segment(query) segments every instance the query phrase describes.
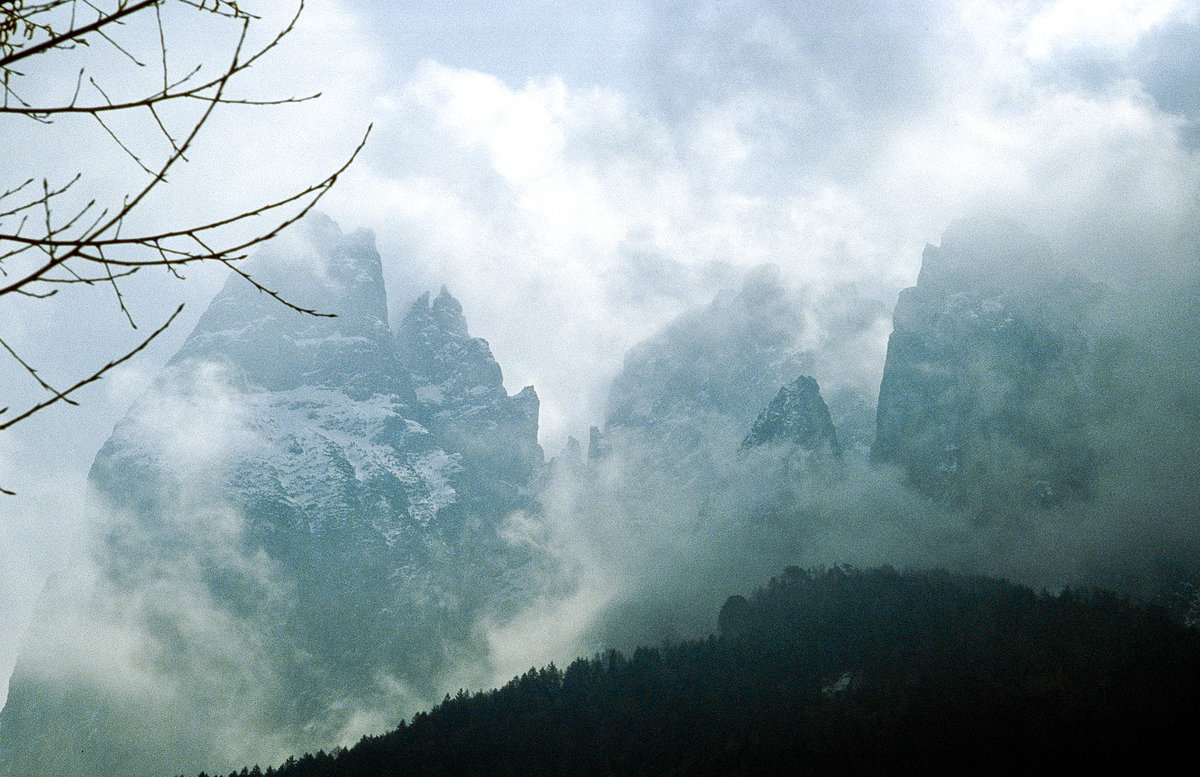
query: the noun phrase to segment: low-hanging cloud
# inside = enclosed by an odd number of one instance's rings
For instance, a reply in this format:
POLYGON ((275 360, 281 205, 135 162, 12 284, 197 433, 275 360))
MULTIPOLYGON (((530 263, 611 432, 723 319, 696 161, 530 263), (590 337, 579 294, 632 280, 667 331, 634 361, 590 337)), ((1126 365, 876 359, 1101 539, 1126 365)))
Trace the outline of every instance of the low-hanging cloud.
MULTIPOLYGON (((864 450, 812 468, 789 465, 787 450, 742 450, 738 426, 686 405, 702 403, 690 389, 691 372, 704 373, 705 393, 720 392, 720 374, 737 375, 739 361, 755 351, 754 337, 732 325, 709 326, 721 306, 680 318, 672 336, 661 335, 633 351, 615 388, 639 399, 609 405, 622 421, 658 424, 649 434, 619 426, 608 429, 605 457, 558 461, 544 495, 545 521, 537 538, 576 580, 571 595, 536 603, 518 621, 520 629, 499 628, 492 634, 500 655, 519 654, 520 634, 544 634, 558 661, 613 645, 621 647, 709 633, 721 601, 732 592, 748 590, 786 565, 825 566, 840 563, 944 568, 1003 576, 1037 587, 1105 586, 1164 601, 1200 574, 1200 541, 1194 529, 1200 508, 1195 482, 1200 345, 1195 335, 1200 275, 1189 252, 1158 256, 1142 270, 1151 275, 1161 266, 1178 286, 1150 295, 1146 284, 1118 282, 1126 276, 1106 260, 1069 266, 1050 244, 1006 221, 957 224, 938 251, 927 253, 929 282, 951 283, 951 301, 970 310, 976 293, 982 310, 1005 310, 1062 350, 1034 380, 1043 393, 1023 396, 983 351, 978 355, 976 423, 994 425, 996 413, 1017 414, 1021 425, 979 441, 967 499, 962 503, 936 500, 911 487, 902 466, 869 466, 864 450), (1085 451, 1088 474, 1083 493, 1052 502, 1021 496, 1054 464, 1021 434, 1052 434, 1046 445, 1085 451), (687 448, 688 432, 702 430, 703 450, 687 448), (1087 270, 1115 285, 1086 281, 1087 270)), ((812 348, 791 366, 846 375, 837 358, 814 359, 830 341, 787 335, 783 340, 812 348)), ((802 331, 812 320, 775 314, 771 323, 802 331)), ((869 329, 870 317, 859 317, 859 332, 869 329)), ((718 407, 736 415, 735 401, 718 407)), ((844 335, 856 343, 853 326, 844 335)))
MULTIPOLYGON (((326 591, 305 591, 313 582, 298 575, 294 559, 264 547, 263 533, 289 529, 254 524, 230 484, 240 469, 274 442, 263 422, 280 416, 268 406, 270 394, 242 384, 226 365, 184 360, 167 368, 122 423, 99 460, 98 487, 76 501, 75 521, 89 528, 42 594, 14 676, 18 709, 5 711, 11 727, 25 734, 22 742, 7 740, 5 772, 124 774, 130 769, 165 774, 186 770, 226 770, 251 763, 273 764, 295 753, 351 744, 364 734, 380 732, 437 700, 447 674, 477 676, 475 650, 468 644, 434 646, 399 666, 331 667, 321 648, 328 636, 304 607, 314 604, 328 620, 346 619, 349 603, 326 591), (430 651, 447 653, 442 663, 428 661, 430 651)), ((369 651, 365 636, 342 649, 369 651)), ((320 448, 319 428, 308 446, 320 448)))
MULTIPOLYGON (((1187 41, 1197 22, 1191 2, 1112 3, 1080 12, 1076 2, 926 4, 900 15, 887 4, 706 3, 688 8, 622 2, 618 19, 590 7, 564 12, 548 30, 586 29, 579 46, 607 60, 593 66, 547 33, 527 36, 528 46, 492 46, 473 5, 415 13, 422 23, 397 27, 407 12, 349 0, 313 0, 280 67, 257 83, 275 94, 326 93, 301 113, 271 110, 219 124, 198 158, 231 158, 230 176, 182 173, 181 214, 259 202, 264 180, 284 189, 327 171, 322 154, 351 149, 369 120, 377 124, 368 149, 325 204, 340 222, 376 229, 392 299, 404 303, 445 282, 470 313, 472 332, 488 337, 511 390, 533 383, 542 399, 542 444, 551 453, 604 417, 607 390, 628 349, 762 263, 776 263, 811 325, 805 332, 825 392, 877 382, 895 294, 916 279, 922 248, 961 215, 1015 218, 1047 240, 1055 263, 1111 285, 1122 294, 1095 314, 1094 329, 1113 328, 1127 343, 1113 367, 1133 390, 1121 416, 1098 419, 1087 430, 1102 452, 1093 501, 980 528, 970 514, 934 507, 901 485, 902 473, 851 466, 819 489, 799 489, 773 522, 745 515, 759 481, 732 449, 718 467, 723 483, 699 520, 699 493, 672 487, 634 499, 623 463, 643 455, 628 449, 587 477, 560 472, 544 494, 545 525, 514 522, 512 538, 555 550, 574 594, 552 591, 518 620, 496 625, 494 661, 504 667, 535 663, 528 634, 561 646, 562 659, 606 645, 703 631, 725 595, 757 583, 786 563, 938 564, 1005 574, 1052 586, 1080 579, 1140 587, 1146 566, 1186 569, 1194 560, 1194 398, 1197 181, 1195 71, 1187 41), (615 616, 635 605, 643 614, 623 624, 615 616)), ((10 438, 0 456, 23 500, 4 512, 6 631, 15 634, 60 544, 99 517, 55 495, 74 488, 130 396, 97 391, 82 396, 95 412, 70 411, 10 438)), ((106 343, 121 320, 113 299, 88 304, 64 292, 64 303, 82 309, 80 335, 45 346, 51 376, 106 343)), ((59 128, 71 153, 49 160, 28 127, 11 136, 18 153, 2 163, 70 175, 97 143, 59 128)), ((62 325, 61 310, 31 307, 7 335, 24 348, 62 325)), ((145 321, 174 306, 157 279, 138 288, 145 321)), ((218 635, 238 632, 205 598, 181 593, 218 635)), ((195 316, 220 279, 195 270, 187 292, 195 316)), ((506 23, 526 31, 546 8, 526 3, 506 23)), ((160 362, 178 345, 178 338, 148 352, 160 362)), ((210 514, 237 525, 236 511, 210 514)), ((382 726, 375 709, 359 719, 382 726)))
MULTIPOLYGON (((353 174, 371 197, 335 197, 338 211, 377 228, 384 253, 401 259, 387 274, 395 299, 446 281, 464 302, 506 369, 511 389, 533 382, 543 398, 543 433, 551 451, 596 418, 624 351, 688 307, 703 302, 747 268, 770 261, 823 300, 852 283, 887 306, 915 276, 921 249, 956 218, 981 214, 1018 219, 1053 242, 1063 260, 1102 263, 1129 278, 1129 251, 1150 262, 1188 237, 1196 200, 1193 154, 1181 140, 1179 117, 1157 103, 1140 80, 1113 77, 1103 89, 1084 88, 1064 73, 1078 38, 1058 4, 926 6, 911 19, 881 9, 849 11, 837 2, 796 11, 770 3, 716 4, 631 18, 624 66, 652 76, 650 83, 531 73, 524 80, 428 61, 405 73, 385 101, 378 150, 353 174), (657 256, 669 264, 674 283, 656 282, 657 256), (846 68, 846 52, 858 52, 863 67, 846 68), (895 90, 889 75, 909 85, 895 90), (805 122, 786 118, 807 111, 805 122)), ((1124 64, 1144 36, 1188 17, 1180 5, 1152 9, 1106 9, 1093 24, 1121 32, 1107 49, 1124 64)))

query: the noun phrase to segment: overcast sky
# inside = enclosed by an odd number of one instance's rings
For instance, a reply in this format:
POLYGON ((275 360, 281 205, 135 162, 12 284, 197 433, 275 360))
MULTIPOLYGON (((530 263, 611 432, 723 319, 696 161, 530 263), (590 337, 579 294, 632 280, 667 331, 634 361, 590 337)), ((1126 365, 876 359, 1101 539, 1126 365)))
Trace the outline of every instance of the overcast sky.
MULTIPOLYGON (((245 205, 322 177, 375 125, 364 154, 321 207, 346 228, 371 227, 383 256, 393 321, 420 292, 445 284, 461 300, 473 334, 489 339, 511 392, 533 383, 542 399, 542 441, 550 456, 603 417, 604 392, 627 348, 762 263, 777 264, 785 281, 817 301, 842 294, 878 302, 889 311, 899 290, 915 281, 922 251, 956 218, 980 214, 1014 217, 1049 240, 1061 257, 1115 284, 1162 284, 1194 272, 1200 156, 1200 14, 1196 3, 1170 0, 968 0, 961 2, 636 2, 384 3, 367 0, 310 0, 296 32, 243 88, 250 94, 323 94, 304 106, 225 111, 163 200, 164 211, 189 216, 245 205)), ((0 484, 21 493, 0 503, 0 673, 6 678, 21 627, 44 575, 64 557, 86 519, 75 498, 92 458, 116 422, 186 335, 223 277, 196 269, 184 285, 156 275, 130 287, 135 314, 144 331, 183 299, 186 318, 154 347, 84 395, 82 408, 58 407, 0 437, 0 484)), ((112 346, 134 341, 111 296, 94 292, 3 309, 3 335, 61 382, 113 356, 112 346)), ((134 173, 98 127, 23 125, 0 120, 2 188, 30 177, 88 170, 84 185, 99 193, 117 191, 134 173)), ((883 320, 861 359, 830 367, 820 381, 877 390, 889 324, 883 320)), ((6 365, 4 405, 33 397, 6 365)), ((282 22, 285 3, 261 3, 265 30, 282 22)), ((204 49, 206 40, 179 40, 180 51, 204 49)))

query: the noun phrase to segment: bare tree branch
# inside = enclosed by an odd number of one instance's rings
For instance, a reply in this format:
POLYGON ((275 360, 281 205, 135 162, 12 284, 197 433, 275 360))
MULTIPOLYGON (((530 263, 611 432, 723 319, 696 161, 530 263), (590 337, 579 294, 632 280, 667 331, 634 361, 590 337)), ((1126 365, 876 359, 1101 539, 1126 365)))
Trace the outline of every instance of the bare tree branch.
POLYGON ((69 400, 69 396, 80 389, 100 379, 106 373, 128 360, 148 346, 151 342, 169 327, 182 311, 184 306, 181 304, 164 323, 136 346, 119 357, 114 359, 68 388, 60 392, 54 392, 51 397, 31 407, 22 413, 6 420, 0 424, 0 432, 29 417, 35 413, 59 401, 66 401, 72 404, 76 404, 69 400))
MULTIPOLYGON (((116 197, 78 198, 86 184, 82 172, 59 184, 35 175, 0 189, 0 306, 8 299, 46 300, 63 285, 108 287, 118 313, 136 331, 135 308, 122 283, 145 268, 159 267, 182 281, 181 268, 202 263, 219 263, 283 306, 313 316, 330 315, 294 304, 238 266, 257 245, 272 239, 310 212, 358 156, 371 132, 370 126, 345 160, 321 180, 237 213, 198 219, 195 223, 134 231, 129 225, 147 223, 149 196, 167 184, 170 172, 189 162, 189 153, 219 106, 283 105, 314 99, 318 94, 269 98, 231 94, 231 84, 279 46, 295 28, 305 4, 298 0, 295 14, 260 45, 247 46, 256 17, 229 0, 0 0, 0 120, 7 116, 48 124, 56 117, 88 116, 145 178, 116 197), (112 51, 128 70, 151 70, 152 81, 138 94, 141 75, 127 83, 95 75, 96 65, 84 64, 62 85, 70 100, 55 103, 25 94, 27 82, 43 95, 50 85, 25 74, 24 68, 74 50, 74 57, 112 51), (208 69, 213 59, 184 65, 169 57, 168 4, 199 21, 213 17, 213 25, 235 25, 215 75, 208 69), (149 18, 155 34, 115 33, 133 18, 149 18), (162 110, 171 103, 199 105, 190 115, 162 110), (141 136, 127 129, 141 126, 141 136), (107 117, 130 117, 117 123, 107 117)), ((14 415, 0 408, 0 432, 57 403, 76 404, 72 395, 141 352, 178 318, 182 304, 160 327, 62 391, 44 379, 27 346, 15 348, 0 314, 0 373, 10 368, 45 395, 14 415)), ((203 26, 187 25, 188 34, 203 26)))
POLYGON ((14 63, 27 58, 35 56, 51 49, 59 47, 68 42, 81 39, 89 33, 97 31, 116 22, 125 17, 157 4, 160 0, 143 0, 137 4, 122 8, 108 16, 104 16, 89 24, 68 31, 35 45, 26 48, 22 48, 11 54, 0 58, 0 68, 8 68, 14 63))

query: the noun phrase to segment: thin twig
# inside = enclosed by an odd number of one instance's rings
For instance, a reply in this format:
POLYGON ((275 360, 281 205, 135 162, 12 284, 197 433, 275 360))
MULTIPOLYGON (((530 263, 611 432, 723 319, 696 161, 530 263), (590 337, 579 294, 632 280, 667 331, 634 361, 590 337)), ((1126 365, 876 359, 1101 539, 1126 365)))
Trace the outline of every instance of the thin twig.
MULTIPOLYGON (((200 262, 218 262, 285 307, 306 315, 331 316, 295 304, 238 266, 254 247, 272 239, 311 212, 361 152, 371 132, 370 126, 345 162, 319 182, 246 211, 183 228, 132 232, 125 228, 178 163, 187 161, 190 149, 219 105, 275 105, 312 100, 318 95, 267 100, 228 96, 231 81, 263 58, 291 33, 305 5, 299 0, 295 16, 264 45, 246 49, 252 15, 223 0, 177 0, 184 5, 239 21, 242 25, 231 54, 216 77, 201 76, 201 64, 172 81, 160 0, 118 0, 116 12, 103 11, 88 0, 52 0, 34 6, 35 13, 69 3, 72 23, 59 35, 37 22, 34 29, 47 33, 50 39, 16 52, 0 44, 0 81, 3 85, 0 113, 20 114, 46 125, 58 114, 90 114, 149 178, 108 208, 93 200, 61 217, 66 194, 80 179, 79 174, 57 189, 43 179, 40 193, 32 190, 33 178, 0 194, 5 210, 0 213, 0 273, 5 279, 0 295, 15 294, 40 299, 54 295, 61 284, 109 285, 130 327, 138 329, 119 280, 156 265, 182 280, 181 268, 200 262), (79 104, 85 69, 79 71, 69 105, 34 107, 14 92, 9 79, 22 76, 9 65, 50 49, 86 45, 92 32, 140 66, 142 61, 115 41, 105 28, 154 5, 163 87, 133 101, 115 102, 94 78, 87 79, 101 99, 95 106, 79 104), (138 109, 148 109, 153 125, 169 142, 170 151, 156 160, 145 149, 124 143, 103 115, 138 109), (204 107, 175 133, 157 105, 177 100, 198 100, 204 107), (231 243, 216 237, 252 219, 263 219, 251 236, 231 243), (87 24, 75 25, 76 6, 94 10, 98 18, 87 24), (3 222, 10 217, 18 222, 15 229, 3 222)), ((70 396, 143 350, 178 318, 182 305, 162 325, 132 349, 60 392, 42 381, 35 367, 0 340, 0 345, 51 395, 16 416, 0 409, 2 431, 59 401, 75 404, 70 396)))
MULTIPOLYGON (((4 340, 0 337, 0 347, 7 351, 11 357, 21 365, 25 370, 43 389, 56 395, 60 393, 42 379, 37 370, 26 361, 4 340)), ((73 405, 78 404, 73 401, 63 396, 63 401, 73 405)))
POLYGON ((105 26, 157 3, 160 0, 143 0, 137 4, 121 9, 106 17, 102 17, 91 23, 75 29, 71 29, 60 35, 54 36, 47 40, 4 57, 0 57, 0 68, 6 68, 13 63, 80 38, 105 26))
POLYGON ((157 337, 169 327, 185 307, 181 304, 168 319, 137 346, 120 357, 111 361, 87 377, 61 392, 56 392, 55 396, 33 406, 19 415, 8 419, 0 424, 0 432, 10 427, 39 411, 59 401, 67 401, 69 396, 80 389, 100 379, 103 375, 131 358, 143 350, 157 337))

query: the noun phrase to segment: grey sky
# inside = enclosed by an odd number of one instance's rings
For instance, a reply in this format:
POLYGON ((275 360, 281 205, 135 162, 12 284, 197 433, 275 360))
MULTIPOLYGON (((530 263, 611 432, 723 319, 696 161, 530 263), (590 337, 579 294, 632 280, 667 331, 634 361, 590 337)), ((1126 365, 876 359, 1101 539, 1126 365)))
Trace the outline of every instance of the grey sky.
MULTIPOLYGON (((534 383, 543 402, 543 444, 551 455, 602 417, 605 390, 627 349, 690 307, 704 303, 755 266, 771 262, 811 306, 815 322, 838 326, 834 291, 848 288, 890 310, 897 291, 915 280, 922 248, 956 218, 983 213, 1016 218, 1046 238, 1063 259, 1115 283, 1148 285, 1195 276, 1200 158, 1195 150, 1200 119, 1198 5, 1190 0, 1049 0, 952 2, 513 2, 378 3, 367 0, 310 0, 299 30, 247 88, 281 94, 324 93, 316 104, 224 114, 161 205, 184 217, 248 204, 320 177, 353 147, 369 122, 376 124, 369 147, 324 206, 345 230, 367 226, 377 233, 394 318, 421 292, 445 283, 462 302, 474 335, 489 339, 511 392, 534 383)), ((185 286, 152 277, 130 288, 139 323, 148 327, 185 299, 186 319, 159 344, 85 395, 83 409, 58 407, 0 438, 0 483, 22 493, 0 503, 0 676, 4 676, 43 575, 64 558, 85 519, 75 498, 97 447, 190 329, 223 277, 197 269, 185 286)), ((3 310, 5 337, 39 355, 49 376, 68 376, 108 358, 112 343, 134 342, 111 298, 93 293, 3 310)), ((62 125, 51 130, 2 120, 4 182, 88 168, 93 189, 110 191, 133 174, 96 128, 62 125)), ((818 379, 876 389, 887 330, 883 326, 852 355, 829 360, 818 379)), ((262 3, 268 27, 286 14, 282 4, 262 3)), ((32 394, 16 386, 4 399, 17 405, 32 394)))

